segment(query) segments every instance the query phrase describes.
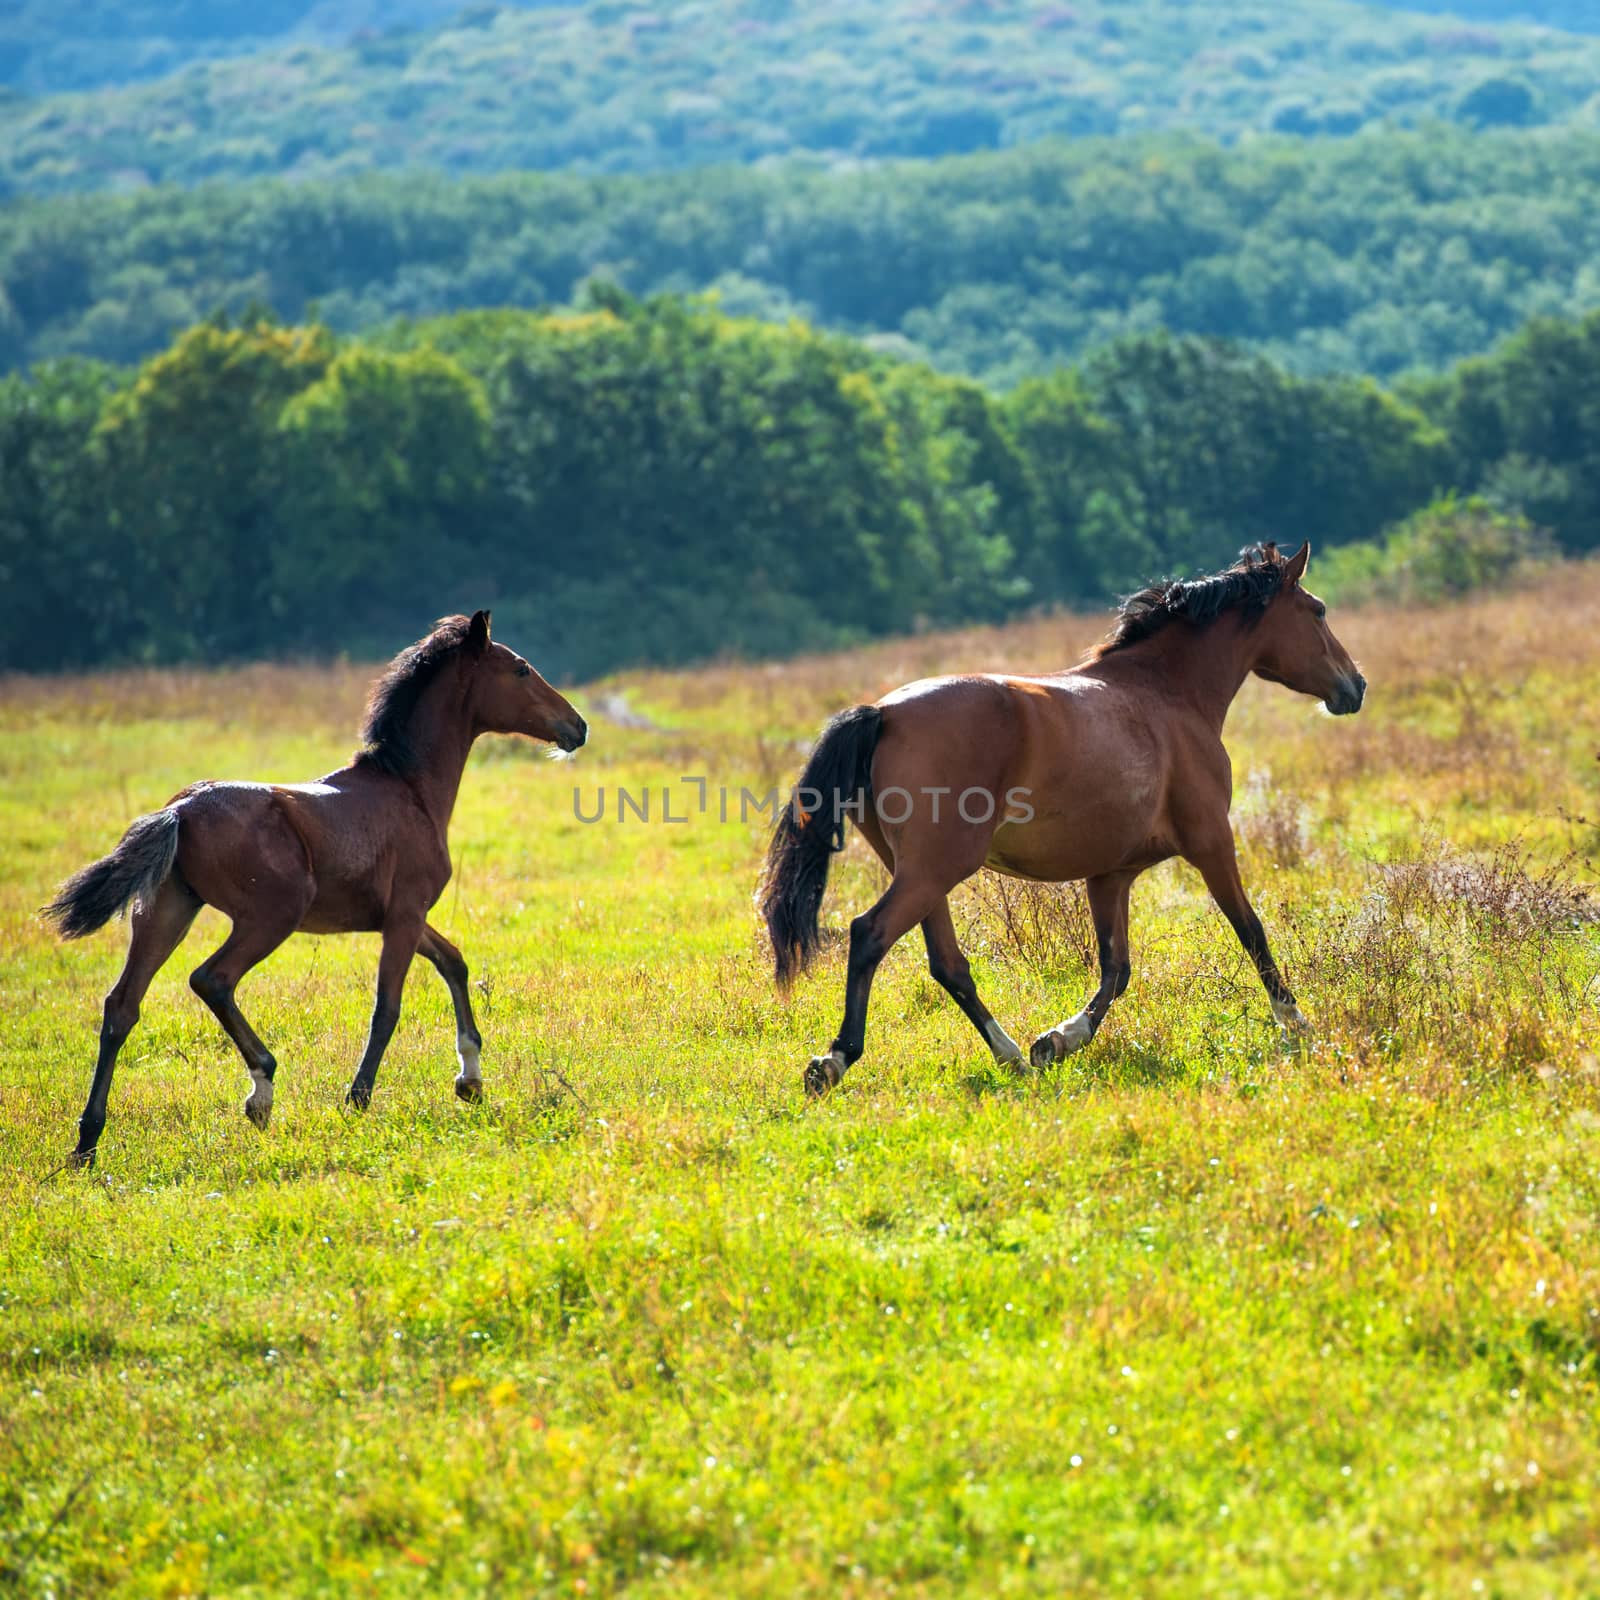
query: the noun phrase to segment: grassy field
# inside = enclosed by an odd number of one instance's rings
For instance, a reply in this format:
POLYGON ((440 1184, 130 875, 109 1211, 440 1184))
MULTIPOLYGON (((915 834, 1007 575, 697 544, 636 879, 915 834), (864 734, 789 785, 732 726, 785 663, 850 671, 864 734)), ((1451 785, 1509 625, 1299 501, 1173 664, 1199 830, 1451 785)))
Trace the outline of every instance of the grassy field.
MULTIPOLYGON (((843 976, 838 943, 787 1003, 773 994, 750 903, 764 827, 716 818, 716 787, 789 782, 823 714, 934 668, 1062 665, 1101 625, 1073 618, 882 646, 843 657, 617 680, 580 694, 596 732, 575 764, 490 741, 470 766, 453 833, 457 872, 436 917, 473 964, 489 1101, 458 1105, 447 993, 420 963, 369 1114, 341 1110, 369 1011, 375 940, 296 939, 246 982, 240 1001, 281 1062, 271 1131, 246 1124, 244 1068, 184 979, 222 934, 210 911, 154 987, 119 1071, 97 1172, 63 1173, 122 934, 58 947, 33 915, 63 874, 111 846, 125 822, 197 776, 309 778, 350 752, 367 669, 154 673, 0 685, 0 1585, 32 1595, 659 1591, 668 1594, 1590 1595, 1600 1591, 1600 925, 1592 920, 1599 844, 1600 570, 1587 567, 1528 592, 1434 613, 1335 616, 1373 685, 1363 716, 1335 723, 1283 691, 1252 684, 1231 721, 1245 876, 1319 1039, 1310 1057, 1285 1058, 1253 974, 1188 868, 1163 867, 1134 890, 1134 984, 1089 1050, 1043 1078, 1004 1079, 908 940, 884 963, 862 1062, 829 1100, 804 1104, 799 1071, 836 1028, 843 976), (615 820, 616 785, 656 791, 651 823, 615 820), (712 813, 662 825, 659 790, 684 814, 707 776, 712 813), (576 821, 573 788, 589 811, 604 784, 610 821, 576 821)), ((1022 1040, 1077 1008, 1092 985, 1077 891, 1028 892, 983 880, 956 907, 986 1000, 1022 1040)), ((841 929, 880 877, 857 841, 836 868, 826 917, 841 929)))

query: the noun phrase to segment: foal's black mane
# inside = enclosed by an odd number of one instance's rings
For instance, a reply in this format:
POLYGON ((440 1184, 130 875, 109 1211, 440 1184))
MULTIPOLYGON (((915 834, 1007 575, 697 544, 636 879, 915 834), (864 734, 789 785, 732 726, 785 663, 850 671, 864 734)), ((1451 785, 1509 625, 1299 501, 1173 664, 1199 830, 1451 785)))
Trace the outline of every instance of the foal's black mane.
POLYGON ((371 690, 361 736, 364 746, 357 758, 358 762, 394 776, 403 776, 416 768, 418 757, 407 734, 420 697, 466 642, 471 621, 463 614, 440 619, 426 637, 398 653, 371 690))
POLYGON ((1234 565, 1218 573, 1186 580, 1162 580, 1124 599, 1111 633, 1097 651, 1100 656, 1148 639, 1176 619, 1203 628, 1227 611, 1240 610, 1249 623, 1258 619, 1281 589, 1287 560, 1272 542, 1246 548, 1234 565))

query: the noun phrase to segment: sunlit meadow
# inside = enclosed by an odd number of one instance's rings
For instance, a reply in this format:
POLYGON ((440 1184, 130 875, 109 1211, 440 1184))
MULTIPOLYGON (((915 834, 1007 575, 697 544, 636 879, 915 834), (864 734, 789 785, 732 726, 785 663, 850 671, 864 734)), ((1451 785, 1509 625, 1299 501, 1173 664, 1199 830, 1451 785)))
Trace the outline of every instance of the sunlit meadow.
MULTIPOLYGON (((468 956, 484 1035, 485 1105, 458 1104, 447 992, 420 963, 368 1114, 341 1107, 370 1011, 374 939, 298 938, 245 981, 240 1003, 280 1060, 273 1126, 261 1135, 243 1118, 244 1068, 185 980, 223 931, 208 911, 153 988, 118 1072, 96 1172, 63 1171, 123 930, 60 947, 34 917, 58 880, 195 777, 315 777, 348 756, 370 667, 259 669, 0 682, 0 1566, 21 1594, 511 1593, 1573 1596, 1600 1592, 1600 881, 1600 569, 1445 611, 1334 616, 1373 684, 1365 714, 1337 722, 1280 689, 1250 685, 1229 724, 1245 876, 1318 1037, 1310 1055, 1284 1057, 1256 978, 1190 870, 1169 864, 1134 889, 1134 983, 1090 1049, 1043 1077, 1007 1078, 926 971, 918 938, 891 954, 874 993, 866 1057, 826 1102, 803 1102, 800 1069, 837 1027, 844 950, 837 940, 787 1003, 773 992, 751 905, 764 827, 736 795, 791 780, 823 715, 931 670, 1064 665, 1104 621, 1068 618, 878 646, 845 656, 618 679, 577 692, 595 734, 573 763, 486 741, 470 766, 452 831, 456 871, 435 918, 468 956), (616 820, 616 787, 653 794, 651 821, 616 820)), ((982 880, 960 894, 956 917, 991 1009, 1022 1040, 1077 1009, 1094 983, 1079 896, 982 880)), ((826 919, 837 930, 878 891, 880 869, 856 842, 836 866, 826 919)))

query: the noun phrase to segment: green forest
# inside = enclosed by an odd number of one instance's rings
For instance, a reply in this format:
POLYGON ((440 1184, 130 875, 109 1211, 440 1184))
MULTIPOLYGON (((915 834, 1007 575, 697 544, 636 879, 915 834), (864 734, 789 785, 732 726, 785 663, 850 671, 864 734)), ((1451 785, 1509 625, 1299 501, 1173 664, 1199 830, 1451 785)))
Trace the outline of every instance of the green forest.
POLYGON ((902 163, 837 174, 725 168, 650 177, 531 174, 452 180, 434 174, 297 184, 275 181, 15 202, 0 211, 0 368, 72 353, 130 364, 213 312, 263 306, 287 321, 316 316, 341 333, 470 307, 570 305, 595 273, 639 295, 715 290, 730 314, 803 319, 1004 387, 1131 334, 1163 329, 1240 340, 1297 373, 1439 369, 1486 348, 1536 315, 1582 315, 1600 305, 1600 132, 1470 134, 1438 130, 1337 141, 1265 139, 1234 149, 1181 137, 1061 142, 932 163, 902 163))
POLYGON ((0 668, 387 652, 445 608, 489 604, 558 676, 721 655, 774 656, 890 633, 1104 600, 1157 572, 1212 567, 1254 539, 1317 540, 1355 591, 1423 599, 1537 549, 1589 552, 1600 530, 1600 37, 1572 0, 1363 5, 1350 0, 901 0, 879 7, 772 0, 466 6, 447 0, 262 0, 253 6, 20 0, 0 15, 0 574, 9 601, 0 668))
POLYGON ((1480 493, 1486 505, 1533 519, 1573 554, 1600 546, 1600 319, 1534 322, 1493 354, 1389 394, 1368 377, 1301 377, 1232 344, 1160 333, 1129 338, 1004 395, 795 322, 777 326, 668 296, 641 302, 598 282, 576 313, 465 312, 352 340, 315 324, 203 322, 133 371, 70 358, 0 380, 0 575, 9 608, 0 666, 41 668, 96 663, 387 652, 445 609, 491 604, 513 635, 558 676, 590 676, 625 664, 788 653, 902 631, 1101 599, 1156 572, 1214 566, 1247 541, 1271 537, 1335 547, 1373 538, 1449 489, 1480 493))
MULTIPOLYGON (((429 27, 364 29, 337 45, 294 30, 291 3, 284 42, 248 54, 196 60, 164 76, 73 92, 30 94, 15 86, 0 106, 0 185, 35 193, 275 175, 303 178, 403 167, 462 173, 515 169, 660 170, 788 157, 824 163, 948 155, 1059 137, 1180 129, 1231 139, 1258 132, 1335 136, 1444 121, 1476 128, 1595 121, 1600 38, 1505 22, 1491 26, 1345 0, 1230 0, 1223 6, 1160 0, 908 0, 869 6, 842 0, 699 0, 648 8, 616 3, 529 8, 474 4, 429 27)), ((8 22, 19 82, 34 51, 67 48, 61 24, 33 0, 8 22)), ((237 27, 257 25, 228 7, 237 27)), ((409 13, 427 24, 430 6, 409 13)))

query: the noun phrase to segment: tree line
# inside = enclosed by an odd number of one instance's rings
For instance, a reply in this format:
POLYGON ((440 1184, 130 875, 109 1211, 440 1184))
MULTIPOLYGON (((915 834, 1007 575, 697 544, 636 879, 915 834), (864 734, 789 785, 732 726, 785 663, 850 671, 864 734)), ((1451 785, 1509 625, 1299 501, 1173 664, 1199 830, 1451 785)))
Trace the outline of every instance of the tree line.
POLYGON ((316 317, 342 333, 476 306, 570 305, 597 273, 639 295, 716 290, 726 311, 781 321, 795 315, 994 384, 1013 385, 1122 337, 1156 328, 1241 340, 1298 372, 1435 370, 1488 347, 1534 316, 1584 314, 1600 302, 1600 133, 1470 135, 1439 130, 1333 142, 1267 139, 1229 150, 1195 139, 1084 140, 954 160, 839 173, 724 169, 646 178, 524 174, 497 178, 371 177, 324 184, 251 183, 13 203, 0 209, 0 369, 74 353, 126 364, 144 358, 220 306, 237 316, 254 303, 291 322, 316 317))
POLYGON ((597 283, 576 313, 470 312, 345 339, 318 323, 209 320, 133 370, 69 358, 0 379, 0 667, 36 670, 116 662, 385 654, 442 611, 486 605, 557 675, 585 677, 633 663, 680 663, 725 653, 768 656, 1069 603, 1096 603, 1159 572, 1210 568, 1258 538, 1338 544, 1370 537, 1452 488, 1535 517, 1568 552, 1600 544, 1600 319, 1536 322, 1494 354, 1392 393, 1360 377, 1305 378, 1226 342, 1160 333, 1133 337, 1004 394, 806 326, 728 317, 709 303, 664 296, 641 301, 597 283))

